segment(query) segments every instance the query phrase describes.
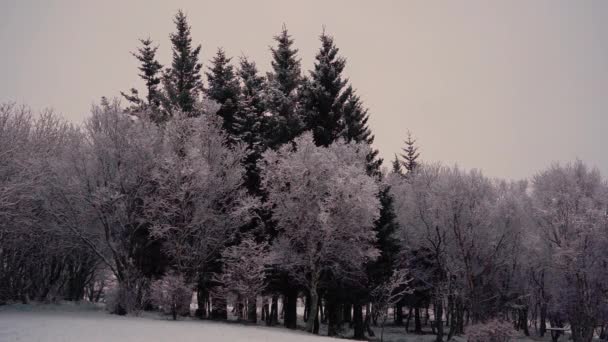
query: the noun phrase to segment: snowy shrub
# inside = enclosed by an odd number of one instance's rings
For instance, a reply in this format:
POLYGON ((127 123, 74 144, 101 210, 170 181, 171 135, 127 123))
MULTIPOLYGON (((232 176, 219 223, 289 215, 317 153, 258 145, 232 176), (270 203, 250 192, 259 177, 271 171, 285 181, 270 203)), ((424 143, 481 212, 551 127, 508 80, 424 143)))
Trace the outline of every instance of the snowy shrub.
POLYGON ((181 275, 173 273, 170 273, 162 278, 154 282, 151 287, 151 300, 153 304, 157 306, 166 314, 171 314, 174 320, 176 320, 178 315, 188 315, 193 292, 190 286, 187 285, 181 275))
POLYGON ((494 319, 487 322, 473 325, 467 328, 467 342, 509 342, 515 333, 511 323, 496 319, 494 319))
POLYGON ((135 312, 139 310, 140 305, 138 305, 137 296, 133 291, 126 288, 122 286, 118 285, 108 290, 105 295, 106 310, 113 314, 124 315, 131 312, 135 312))

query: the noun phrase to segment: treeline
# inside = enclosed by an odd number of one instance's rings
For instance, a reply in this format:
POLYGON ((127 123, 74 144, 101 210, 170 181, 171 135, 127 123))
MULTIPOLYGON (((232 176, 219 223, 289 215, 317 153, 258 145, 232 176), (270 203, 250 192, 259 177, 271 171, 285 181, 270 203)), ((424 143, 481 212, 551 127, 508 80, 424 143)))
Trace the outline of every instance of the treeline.
POLYGON ((501 318, 528 335, 533 325, 542 337, 548 328, 570 325, 574 341, 591 341, 595 331, 604 335, 608 322, 608 256, 604 251, 608 237, 608 186, 597 171, 588 169, 582 162, 552 166, 524 183, 489 179, 478 172, 421 163, 415 140, 408 133, 403 154, 395 158, 390 171, 381 169, 382 161, 371 145, 374 138, 367 124, 368 111, 343 73, 346 63, 331 37, 323 31, 313 69, 304 76, 293 40, 285 28, 275 37, 270 72, 262 76, 254 62, 243 57, 236 64, 220 49, 205 69, 199 59, 201 46, 193 44, 186 16, 178 11, 171 36, 172 62, 164 67, 156 58, 157 45, 145 38, 135 53, 146 89, 145 95, 134 89, 122 94, 129 106, 103 98, 82 126, 71 125, 49 111, 36 117, 26 108, 10 104, 0 105, 0 301, 105 300, 110 311, 121 314, 147 309, 161 309, 176 316, 188 313, 192 292, 196 292, 199 318, 227 319, 229 305, 240 319, 257 322, 259 310, 266 324, 298 328, 297 300, 304 298, 306 330, 316 333, 326 323, 328 335, 348 335, 360 340, 374 333, 372 326, 384 327, 390 311, 395 324, 413 325, 412 333, 420 333, 429 317, 438 341, 464 334, 467 326, 501 318))

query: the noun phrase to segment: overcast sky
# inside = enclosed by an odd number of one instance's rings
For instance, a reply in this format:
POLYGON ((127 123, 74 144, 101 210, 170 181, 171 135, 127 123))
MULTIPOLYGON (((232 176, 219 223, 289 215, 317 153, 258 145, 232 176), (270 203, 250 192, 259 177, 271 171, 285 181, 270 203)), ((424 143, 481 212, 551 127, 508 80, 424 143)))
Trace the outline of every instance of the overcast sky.
POLYGON ((159 44, 159 59, 164 65, 170 62, 169 34, 173 29, 172 17, 180 7, 189 15, 194 41, 203 45, 202 58, 205 66, 220 45, 231 56, 248 55, 264 72, 270 68, 269 46, 273 44, 272 37, 286 24, 299 49, 304 69, 310 68, 319 45, 318 38, 324 25, 348 60, 346 73, 371 111, 370 125, 376 136, 375 146, 389 160, 400 149, 406 130, 411 130, 418 139, 424 160, 481 169, 489 176, 517 179, 532 175, 553 162, 579 158, 608 174, 608 1, 302 1, 50 1, 0 0, 0 101, 16 101, 40 109, 50 106, 71 120, 82 121, 92 104, 102 96, 119 96, 119 91, 144 86, 137 76, 137 63, 130 53, 138 46, 137 38, 149 36, 159 44))

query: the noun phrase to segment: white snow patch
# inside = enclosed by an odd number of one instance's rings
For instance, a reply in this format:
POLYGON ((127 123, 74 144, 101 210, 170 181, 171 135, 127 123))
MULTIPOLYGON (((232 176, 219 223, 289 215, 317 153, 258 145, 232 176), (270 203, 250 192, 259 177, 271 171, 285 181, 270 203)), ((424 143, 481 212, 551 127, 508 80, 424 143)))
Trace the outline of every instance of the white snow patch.
POLYGON ((58 306, 52 307, 42 306, 38 307, 28 306, 8 307, 0 308, 0 341, 5 342, 27 341, 64 342, 97 341, 130 342, 172 341, 195 342, 207 341, 214 342, 273 342, 292 341, 296 342, 323 341, 337 341, 337 339, 311 335, 304 332, 287 330, 279 327, 275 328, 185 319, 174 321, 156 316, 142 317, 120 316, 112 315, 100 310, 69 308, 65 310, 58 306))

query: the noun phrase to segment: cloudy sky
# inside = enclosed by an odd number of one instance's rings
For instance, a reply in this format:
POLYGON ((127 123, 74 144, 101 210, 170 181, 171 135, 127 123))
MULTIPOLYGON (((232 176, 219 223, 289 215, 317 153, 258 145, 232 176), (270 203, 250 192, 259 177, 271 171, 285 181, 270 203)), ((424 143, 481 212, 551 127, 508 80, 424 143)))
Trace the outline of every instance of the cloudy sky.
POLYGON ((159 44, 159 58, 163 64, 169 63, 170 52, 168 35, 173 29, 172 17, 180 7, 189 15, 194 40, 203 46, 203 59, 206 64, 220 45, 232 56, 247 55, 256 61, 262 70, 269 70, 271 40, 285 22, 296 43, 305 69, 310 68, 319 45, 318 37, 324 25, 348 60, 346 73, 370 109, 370 124, 376 136, 375 146, 386 159, 398 152, 408 128, 418 139, 424 160, 482 169, 488 176, 518 179, 530 176, 553 162, 580 158, 608 174, 608 1, 291 1, 284 0, 272 1, 56 1, 0 0, 0 101, 17 101, 39 109, 51 107, 75 122, 84 120, 91 105, 103 95, 113 97, 133 86, 142 88, 136 69, 136 62, 129 52, 137 48, 137 38, 149 36, 159 44))

